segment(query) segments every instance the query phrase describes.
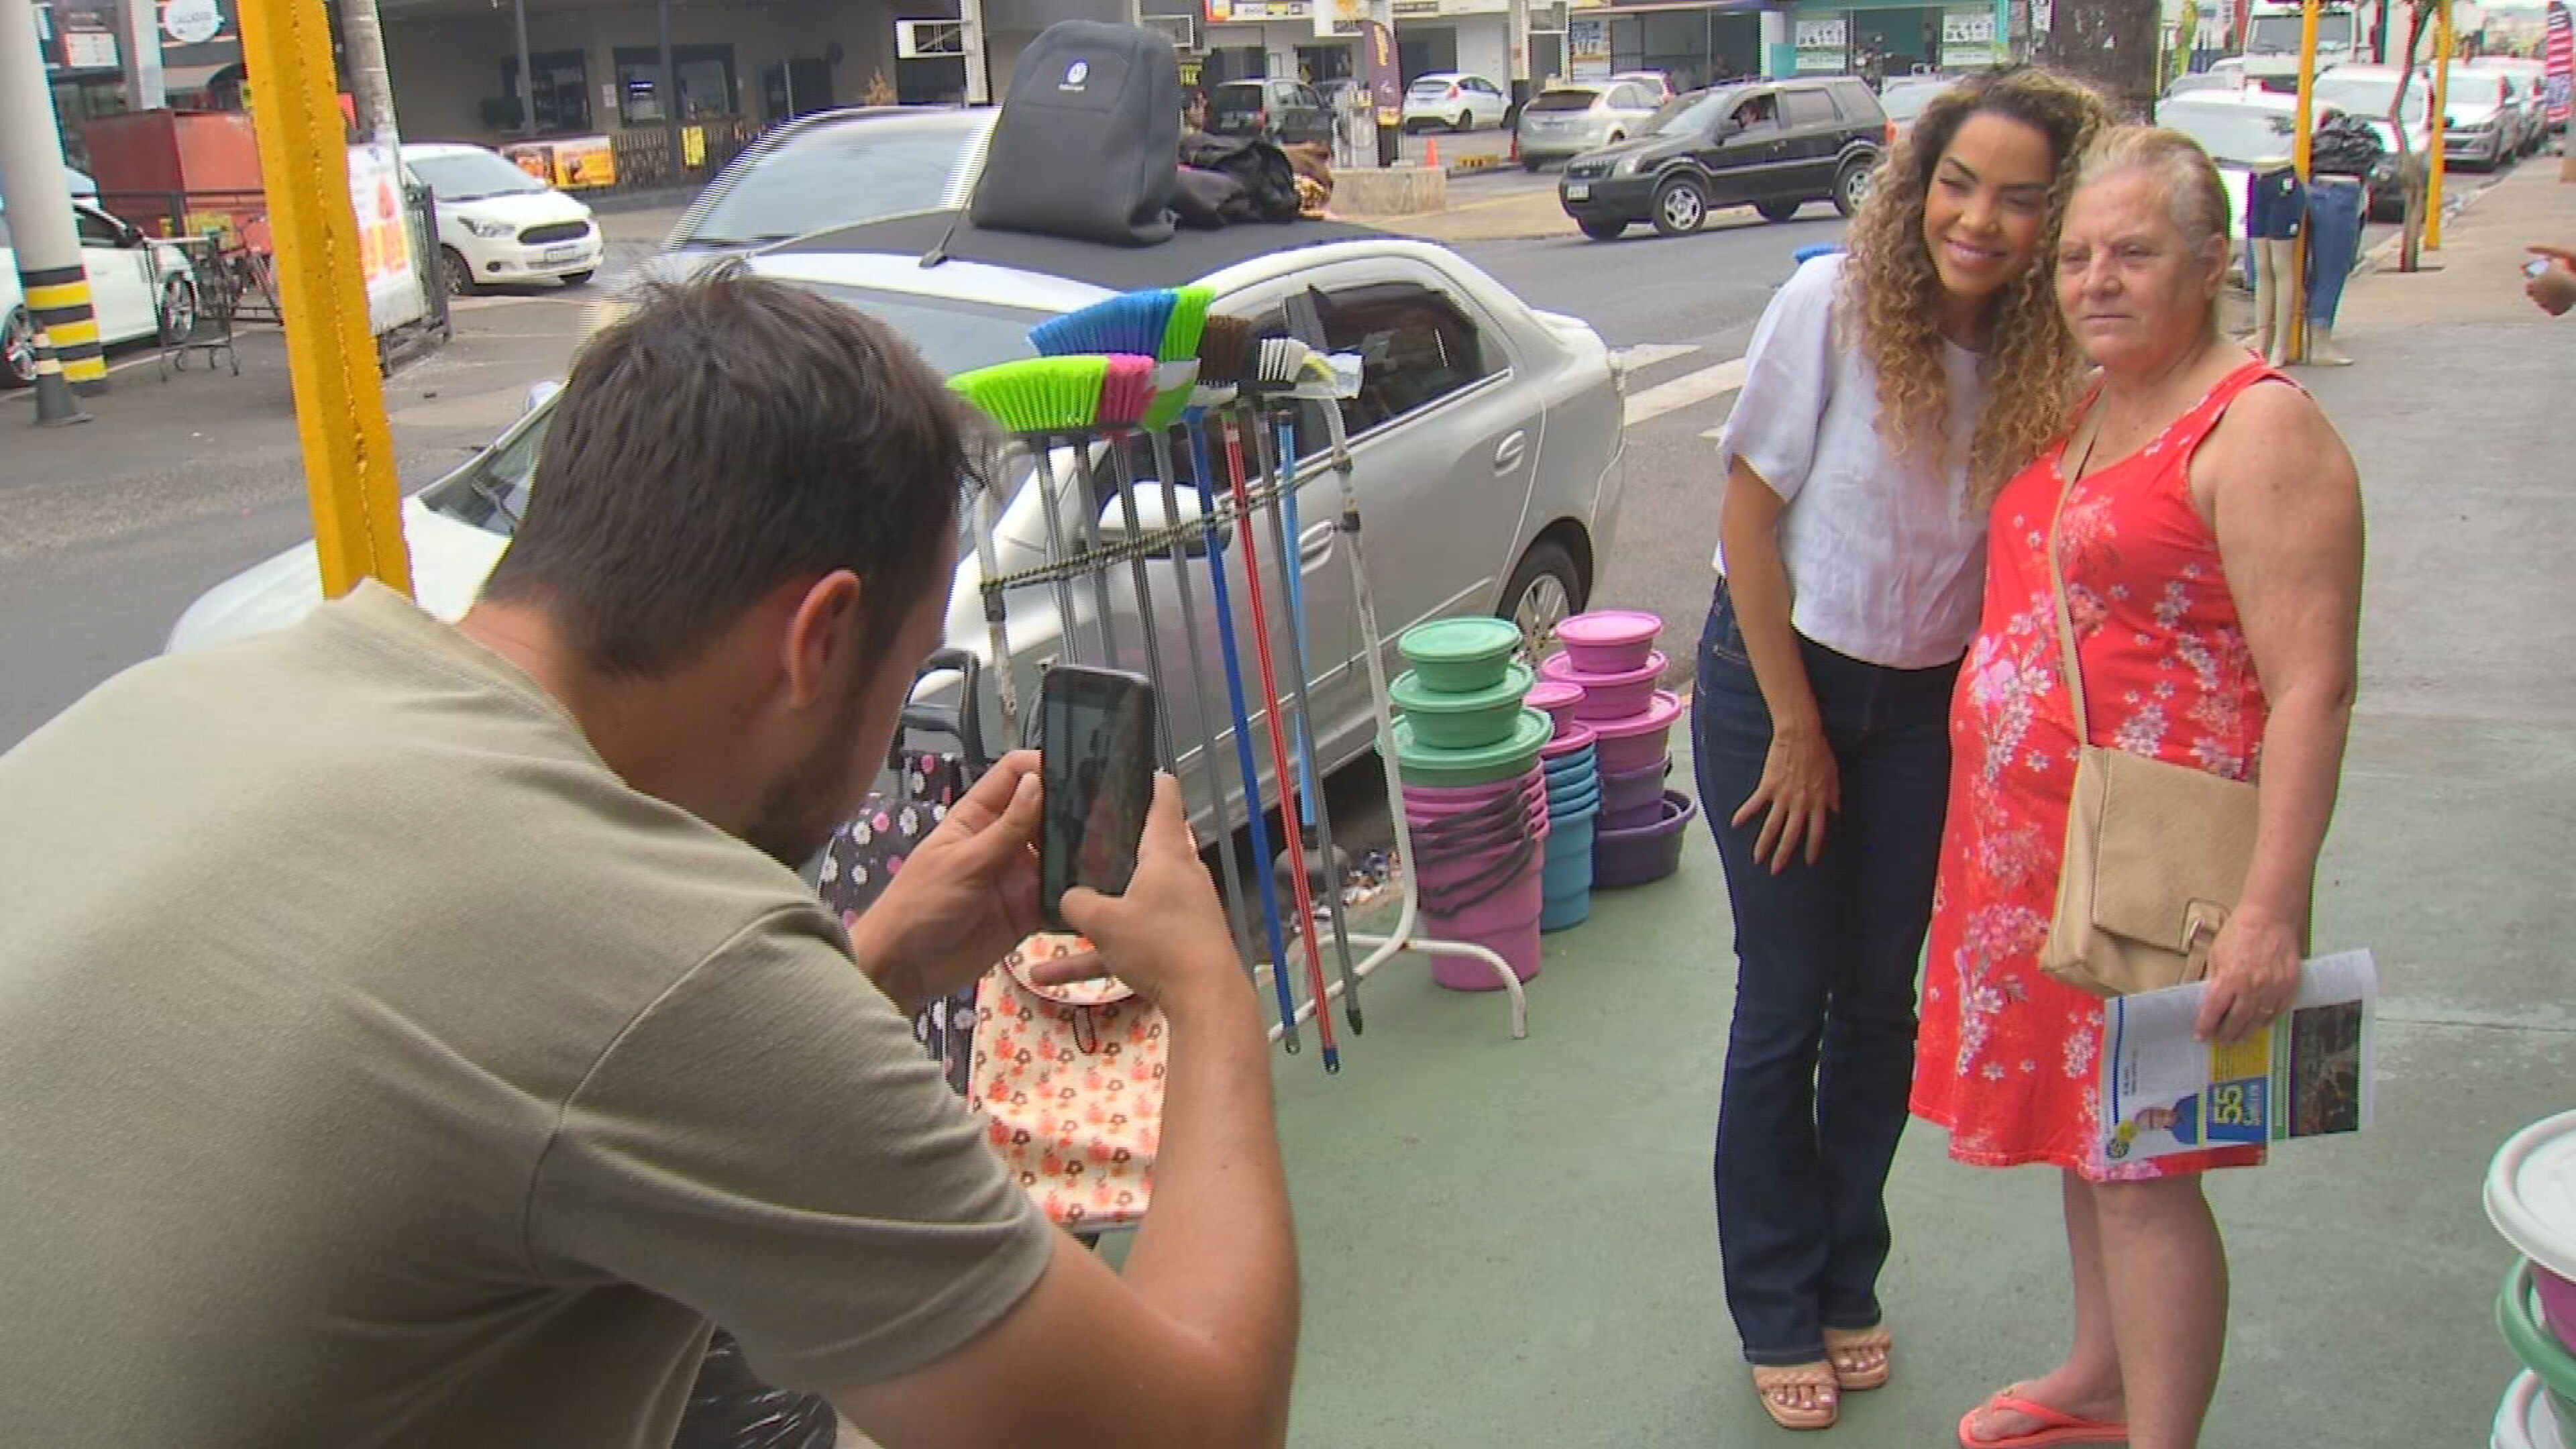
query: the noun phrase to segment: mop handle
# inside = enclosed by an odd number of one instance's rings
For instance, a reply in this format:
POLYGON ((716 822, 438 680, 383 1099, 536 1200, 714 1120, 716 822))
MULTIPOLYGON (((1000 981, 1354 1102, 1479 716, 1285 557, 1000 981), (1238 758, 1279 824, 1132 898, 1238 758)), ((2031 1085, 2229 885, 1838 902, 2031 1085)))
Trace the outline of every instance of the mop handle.
MULTIPOLYGON (((1286 950, 1275 886, 1268 865, 1270 853, 1240 666, 1229 587, 1219 546, 1211 466, 1201 414, 1191 413, 1188 426, 1212 583, 1212 593, 1233 724, 1238 766, 1243 781, 1256 884, 1263 909, 1275 994, 1280 1011, 1285 1049, 1292 1055, 1300 1050, 1299 1025, 1292 991, 1285 974, 1286 950)), ((1220 827, 1224 825, 1220 790, 1220 827)))
MULTIPOLYGON (((1091 455, 1096 439, 1077 435, 1068 439, 1075 459, 1075 478, 1081 494, 1075 516, 1076 529, 1086 550, 1096 554, 1103 546, 1098 524, 1099 492, 1091 455)), ((1114 608, 1107 565, 1089 570, 1099 614, 1098 623, 1104 663, 1114 667, 1119 663, 1117 642, 1113 628, 1114 608)), ((1140 595, 1140 612, 1146 603, 1140 595)))
MULTIPOLYGON (((1057 496, 1061 480, 1054 459, 1053 438, 1040 438, 1033 449, 1045 458, 1043 476, 1033 475, 1032 485, 1041 489, 1041 510, 1049 560, 1060 563, 1067 558, 1057 496)), ((1075 604, 1068 576, 1059 575, 1052 580, 1052 589, 1059 614, 1058 625, 1059 646, 1068 661, 1079 662, 1075 604)))
MULTIPOLYGON (((1205 669, 1199 648, 1194 595, 1184 545, 1175 531, 1168 554, 1180 611, 1192 690, 1192 702, 1201 731, 1198 766, 1206 780, 1216 824, 1216 839, 1223 876, 1221 896, 1226 906, 1231 934, 1239 953, 1249 956, 1239 869, 1233 846, 1233 834, 1222 800, 1222 778, 1214 747, 1217 713, 1210 700, 1205 669)), ((1157 468, 1166 524, 1179 518, 1174 459, 1167 430, 1155 430, 1147 434, 1157 468)))
MULTIPOLYGON (((1129 559, 1131 579, 1135 590, 1149 673, 1160 675, 1164 665, 1150 579, 1144 554, 1136 553, 1129 559)), ((1131 540, 1142 534, 1134 495, 1136 484, 1131 455, 1126 448, 1113 443, 1111 450, 1118 501, 1127 535, 1131 540)), ((1178 777, 1177 742, 1172 725, 1171 704, 1168 691, 1158 689, 1155 693, 1162 768, 1178 777)))
MULTIPOLYGON (((1248 608, 1254 623, 1255 652, 1266 706, 1265 719, 1274 769, 1285 786, 1291 770, 1291 753, 1281 719, 1280 695, 1271 647, 1257 545, 1245 477, 1240 426, 1231 418, 1223 420, 1230 486, 1237 513, 1238 540, 1242 548, 1247 576, 1248 608)), ((1326 1071, 1330 1075, 1339 1071, 1338 1045, 1325 1004, 1329 995, 1314 929, 1314 909, 1298 815, 1294 808, 1282 808, 1282 825, 1287 853, 1297 862, 1291 878, 1308 969, 1309 988, 1317 1005, 1316 1020, 1326 1071)))
MULTIPOLYGON (((1301 655, 1310 644, 1302 583, 1302 552, 1292 559, 1287 551, 1292 547, 1303 550, 1295 468, 1292 424, 1283 416, 1275 425, 1277 455, 1281 462, 1280 514, 1287 538, 1281 544, 1281 566, 1286 573, 1292 625, 1301 655)), ((1315 825, 1313 798, 1319 776, 1314 763, 1312 726, 1306 710, 1301 707, 1297 716, 1301 778, 1300 799, 1305 827, 1312 829, 1315 825)))
MULTIPOLYGON (((1016 738, 1019 719, 1018 695, 1009 648, 1004 593, 997 589, 984 593, 983 604, 991 666, 995 674, 996 697, 1003 711, 1006 738, 1016 738)), ((998 555, 993 536, 993 521, 987 511, 987 504, 998 509, 999 503, 989 489, 977 489, 969 507, 979 568, 983 578, 988 580, 1000 577, 998 555)))

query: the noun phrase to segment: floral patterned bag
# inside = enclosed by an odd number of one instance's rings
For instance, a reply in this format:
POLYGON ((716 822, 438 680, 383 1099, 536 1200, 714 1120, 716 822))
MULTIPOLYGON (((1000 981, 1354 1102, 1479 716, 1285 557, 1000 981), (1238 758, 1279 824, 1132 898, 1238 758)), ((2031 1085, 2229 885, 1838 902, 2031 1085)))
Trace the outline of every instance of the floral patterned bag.
POLYGON ((1159 1011, 1112 978, 1055 987, 1030 984, 1032 966, 1092 949, 1078 936, 1044 933, 1029 937, 981 981, 977 992, 969 1104, 988 1119, 988 1140, 1033 1198, 1064 1228, 1090 1232, 1135 1224, 1146 1212, 1159 1137, 1168 1048, 1167 1022, 1159 1011))

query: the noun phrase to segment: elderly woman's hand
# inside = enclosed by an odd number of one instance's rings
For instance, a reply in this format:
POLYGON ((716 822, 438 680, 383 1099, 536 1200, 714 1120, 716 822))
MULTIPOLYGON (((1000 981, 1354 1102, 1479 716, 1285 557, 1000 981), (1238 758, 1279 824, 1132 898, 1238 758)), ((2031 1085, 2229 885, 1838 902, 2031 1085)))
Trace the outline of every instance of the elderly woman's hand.
POLYGON ((2297 924, 2257 909, 2242 909, 2229 917, 2213 944, 2208 988, 2195 1025, 2199 1038, 2233 1044, 2267 1028, 2292 1002, 2300 986, 2302 936, 2297 924))

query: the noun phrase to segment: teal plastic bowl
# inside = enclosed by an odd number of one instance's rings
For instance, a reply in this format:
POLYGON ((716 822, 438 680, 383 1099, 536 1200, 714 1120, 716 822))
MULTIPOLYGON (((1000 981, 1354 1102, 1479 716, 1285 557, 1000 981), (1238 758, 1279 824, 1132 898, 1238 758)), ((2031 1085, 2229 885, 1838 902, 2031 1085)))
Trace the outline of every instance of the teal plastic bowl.
POLYGON ((1399 676, 1390 687, 1390 697, 1405 719, 1413 724, 1416 741, 1433 748, 1470 750, 1510 741, 1520 724, 1524 699, 1535 681, 1534 672, 1525 665, 1507 662, 1501 681, 1473 693, 1444 691, 1429 687, 1416 671, 1399 676))
POLYGON ((1423 689, 1440 693, 1473 694, 1494 688, 1502 682, 1522 642, 1519 627, 1503 619, 1471 616, 1434 620, 1416 626, 1402 634, 1397 645, 1423 689))

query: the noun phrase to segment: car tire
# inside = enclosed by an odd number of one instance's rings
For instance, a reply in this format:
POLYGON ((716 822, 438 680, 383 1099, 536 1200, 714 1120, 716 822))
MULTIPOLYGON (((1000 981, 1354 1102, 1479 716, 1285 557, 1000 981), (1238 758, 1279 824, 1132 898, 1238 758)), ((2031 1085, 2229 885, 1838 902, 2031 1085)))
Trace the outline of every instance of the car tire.
POLYGON ((0 325, 0 387, 16 389, 32 386, 35 376, 34 335, 35 331, 29 311, 21 306, 12 310, 0 325))
POLYGON ((1708 207, 1706 192, 1702 183, 1690 176, 1676 176, 1667 179, 1656 188, 1653 199, 1652 220, 1659 234, 1670 237, 1696 233, 1704 226, 1708 207))
POLYGON ((1474 116, 1472 111, 1461 111, 1451 128, 1454 132, 1461 133, 1472 132, 1475 128, 1474 116))
POLYGON ((1854 216, 1868 198, 1873 185, 1871 163, 1863 159, 1847 162, 1836 178, 1833 200, 1838 211, 1845 219, 1854 216))
POLYGON ((157 310, 160 342, 166 347, 174 347, 185 343, 194 335, 198 321, 198 300, 193 283, 186 276, 170 276, 164 280, 157 310))
POLYGON ((1764 220, 1774 223, 1785 223, 1795 218, 1804 203, 1794 199, 1784 200, 1769 200, 1756 203, 1755 209, 1764 220))
POLYGON ((1524 659, 1533 662, 1552 650, 1555 625, 1566 616, 1582 611, 1586 602, 1582 575, 1568 549, 1555 539, 1543 538, 1532 543, 1504 587, 1496 614, 1522 628, 1524 659))
POLYGON ((562 275, 561 282, 565 287, 574 288, 583 286, 590 282, 594 275, 593 271, 586 270, 562 275))
POLYGON ((468 297, 480 295, 482 288, 465 258, 454 247, 441 247, 442 269, 450 296, 468 297))
POLYGON ((1524 156, 1521 163, 1527 172, 1536 173, 1542 169, 1544 161, 1540 158, 1524 156))
POLYGON ((1584 235, 1596 241, 1611 241, 1622 237, 1628 229, 1628 223, 1620 221, 1582 219, 1577 222, 1584 235))

